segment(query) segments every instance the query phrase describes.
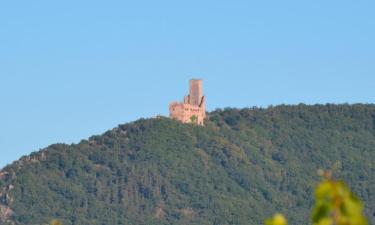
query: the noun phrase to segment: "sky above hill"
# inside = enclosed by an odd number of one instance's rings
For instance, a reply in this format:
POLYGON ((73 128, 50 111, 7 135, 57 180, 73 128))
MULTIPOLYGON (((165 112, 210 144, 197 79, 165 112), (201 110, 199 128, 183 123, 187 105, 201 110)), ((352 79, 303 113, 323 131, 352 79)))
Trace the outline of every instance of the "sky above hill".
POLYGON ((71 0, 59 1, 34 0, 30 1, 4 1, 0 3, 0 168, 24 155, 57 142, 72 143, 102 132, 119 124, 135 120, 142 117, 151 117, 159 114, 168 116, 168 103, 173 100, 181 100, 186 93, 189 78, 203 78, 208 110, 226 107, 245 107, 305 103, 375 103, 375 1, 324 0, 306 1, 248 1, 193 0, 187 1, 97 1, 89 0, 75 1, 71 0))

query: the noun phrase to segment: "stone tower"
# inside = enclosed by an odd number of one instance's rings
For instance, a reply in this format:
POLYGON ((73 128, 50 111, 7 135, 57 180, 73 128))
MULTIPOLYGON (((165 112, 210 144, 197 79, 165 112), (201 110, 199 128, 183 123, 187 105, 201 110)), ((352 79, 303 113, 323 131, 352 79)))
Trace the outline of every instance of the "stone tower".
POLYGON ((203 95, 202 88, 202 80, 196 79, 191 79, 189 83, 190 84, 189 95, 189 104, 192 105, 199 105, 201 102, 203 95))
POLYGON ((206 116, 205 107, 205 97, 203 94, 203 83, 201 79, 191 79, 189 82, 189 94, 185 96, 183 102, 172 102, 169 107, 170 118, 175 119, 184 123, 193 123, 199 125, 204 125, 204 120, 206 116))

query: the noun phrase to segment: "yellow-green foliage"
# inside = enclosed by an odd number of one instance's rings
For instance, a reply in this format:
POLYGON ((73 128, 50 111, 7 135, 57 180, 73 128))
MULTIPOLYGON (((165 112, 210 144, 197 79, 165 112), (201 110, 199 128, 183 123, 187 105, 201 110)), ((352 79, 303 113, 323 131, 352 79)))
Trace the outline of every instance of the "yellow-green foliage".
POLYGON ((268 219, 265 221, 265 225, 286 225, 288 224, 287 221, 283 215, 278 213, 279 214, 275 214, 272 218, 268 219))
POLYGON ((312 213, 313 225, 367 225, 368 223, 362 212, 363 206, 360 200, 353 194, 348 186, 344 182, 340 181, 336 181, 332 179, 329 173, 324 173, 324 180, 320 183, 316 189, 315 193, 315 197, 316 203, 312 213))
MULTIPOLYGON (((313 225, 368 225, 367 218, 362 214, 363 206, 361 201, 353 194, 348 186, 342 181, 332 180, 330 172, 321 172, 323 179, 321 183, 317 187, 315 191, 315 205, 312 212, 312 221, 313 225)), ((277 213, 274 217, 266 220, 264 225, 287 225, 287 222, 283 215, 277 213)))
POLYGON ((62 225, 62 223, 60 221, 56 220, 52 220, 50 224, 53 225, 62 225))

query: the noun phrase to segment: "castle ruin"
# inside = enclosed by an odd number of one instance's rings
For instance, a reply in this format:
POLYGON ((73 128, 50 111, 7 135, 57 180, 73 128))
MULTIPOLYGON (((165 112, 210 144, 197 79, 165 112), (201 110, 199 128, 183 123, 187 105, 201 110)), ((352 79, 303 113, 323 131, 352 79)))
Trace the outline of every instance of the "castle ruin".
POLYGON ((183 102, 174 102, 170 103, 169 108, 170 118, 177 120, 183 123, 191 123, 203 126, 206 115, 205 106, 205 97, 203 94, 203 83, 201 79, 191 79, 189 82, 190 87, 189 90, 189 95, 184 96, 183 102))

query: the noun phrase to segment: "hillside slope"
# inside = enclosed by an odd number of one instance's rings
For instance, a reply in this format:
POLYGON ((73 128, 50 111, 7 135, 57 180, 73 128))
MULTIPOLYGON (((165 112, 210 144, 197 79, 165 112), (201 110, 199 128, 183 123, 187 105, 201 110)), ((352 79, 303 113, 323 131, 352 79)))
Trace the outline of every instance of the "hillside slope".
POLYGON ((284 212, 292 224, 308 224, 313 190, 318 178, 316 171, 320 168, 337 168, 336 175, 346 180, 357 195, 365 201, 366 212, 371 224, 375 224, 375 105, 306 105, 270 107, 266 109, 228 109, 211 112, 205 127, 185 125, 166 118, 144 119, 117 127, 101 135, 92 137, 75 145, 56 144, 23 158, 4 168, 0 174, 0 224, 45 224, 52 218, 58 218, 66 225, 74 224, 107 225, 118 224, 147 225, 160 224, 187 225, 262 224, 265 218, 276 212, 284 212))

